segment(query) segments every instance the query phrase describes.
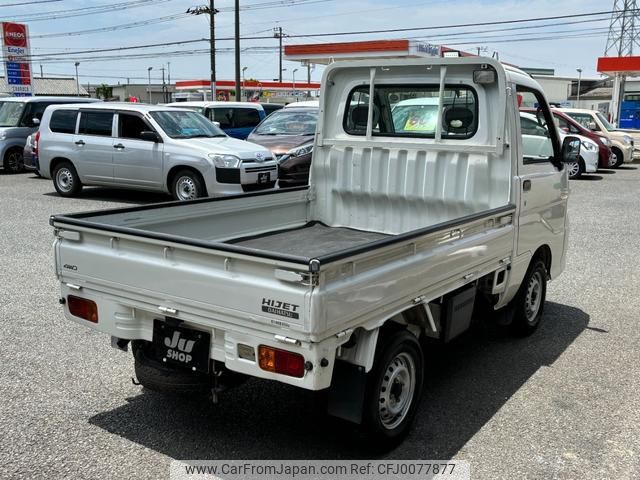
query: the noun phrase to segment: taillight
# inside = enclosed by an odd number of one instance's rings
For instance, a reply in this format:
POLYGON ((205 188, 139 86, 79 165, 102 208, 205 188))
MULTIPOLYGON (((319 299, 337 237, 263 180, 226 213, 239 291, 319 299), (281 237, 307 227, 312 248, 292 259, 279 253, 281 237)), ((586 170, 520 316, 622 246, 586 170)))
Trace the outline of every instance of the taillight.
POLYGON ((67 298, 67 305, 70 313, 75 316, 89 321, 93 323, 98 323, 98 311, 96 303, 94 301, 70 295, 67 298))
POLYGON ((32 151, 34 156, 38 157, 39 149, 39 145, 40 131, 36 132, 36 133, 34 138, 32 151))
POLYGON ((261 369, 272 372, 300 378, 304 376, 304 357, 299 354, 263 345, 259 345, 259 364, 261 369))

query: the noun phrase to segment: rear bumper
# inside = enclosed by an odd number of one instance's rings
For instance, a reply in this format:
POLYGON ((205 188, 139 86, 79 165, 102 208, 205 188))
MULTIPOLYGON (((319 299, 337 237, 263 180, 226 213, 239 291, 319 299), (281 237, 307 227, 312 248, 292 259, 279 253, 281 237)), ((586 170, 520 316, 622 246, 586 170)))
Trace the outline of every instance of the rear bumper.
MULTIPOLYGON (((335 336, 318 343, 289 339, 285 342, 278 340, 274 334, 240 325, 231 327, 225 323, 212 319, 188 318, 180 326, 210 333, 211 337, 210 358, 223 363, 230 370, 254 377, 273 380, 310 390, 320 390, 330 387, 336 349, 338 345, 335 336), (262 370, 258 363, 258 345, 264 345, 300 354, 311 368, 306 370, 302 378, 297 378, 262 370), (249 349, 254 349, 254 361, 239 357, 239 348, 245 352, 249 349)), ((66 284, 62 284, 62 298, 73 295, 93 300, 98 306, 98 323, 92 323, 71 314, 65 303, 64 314, 67 319, 95 330, 120 339, 153 341, 153 319, 165 319, 164 313, 132 306, 130 301, 84 289, 79 291, 69 288, 66 284)))

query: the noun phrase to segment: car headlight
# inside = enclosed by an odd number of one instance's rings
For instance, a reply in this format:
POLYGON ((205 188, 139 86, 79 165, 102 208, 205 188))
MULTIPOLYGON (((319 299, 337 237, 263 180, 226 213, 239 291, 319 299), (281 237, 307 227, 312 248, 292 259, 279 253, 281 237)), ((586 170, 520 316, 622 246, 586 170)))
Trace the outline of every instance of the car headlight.
POLYGON ((624 135, 626 136, 623 137, 623 141, 625 145, 631 145, 632 143, 632 137, 624 135))
POLYGON ((213 162, 216 167, 223 168, 237 168, 240 166, 241 162, 240 158, 232 155, 212 154, 207 155, 213 162))
POLYGON ((312 152, 313 150, 313 144, 311 143, 309 144, 304 145, 297 147, 296 147, 288 151, 286 154, 292 156, 301 156, 306 155, 312 152))
POLYGON ((581 144, 582 148, 587 151, 590 152, 594 152, 598 150, 598 149, 597 145, 591 142, 582 141, 581 144))

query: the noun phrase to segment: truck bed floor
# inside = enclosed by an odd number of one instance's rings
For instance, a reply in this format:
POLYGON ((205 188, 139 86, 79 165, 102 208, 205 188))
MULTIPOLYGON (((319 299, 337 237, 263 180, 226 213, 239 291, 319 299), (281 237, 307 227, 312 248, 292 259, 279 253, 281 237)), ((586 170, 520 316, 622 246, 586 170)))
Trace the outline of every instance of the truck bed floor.
POLYGON ((358 230, 340 227, 332 227, 316 222, 312 222, 302 227, 271 232, 256 236, 235 239, 228 242, 237 245, 253 249, 300 256, 308 258, 312 258, 356 247, 382 239, 390 235, 385 234, 358 230))

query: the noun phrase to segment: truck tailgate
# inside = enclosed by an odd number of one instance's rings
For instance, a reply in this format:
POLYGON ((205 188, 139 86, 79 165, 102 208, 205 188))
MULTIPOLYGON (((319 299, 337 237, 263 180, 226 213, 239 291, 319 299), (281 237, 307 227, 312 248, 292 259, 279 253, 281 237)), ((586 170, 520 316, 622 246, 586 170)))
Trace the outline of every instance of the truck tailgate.
POLYGON ((311 289, 289 272, 305 270, 305 266, 269 259, 216 251, 146 238, 72 227, 57 224, 58 236, 55 245, 57 275, 64 284, 116 298, 119 303, 132 309, 131 315, 135 316, 135 308, 164 315, 168 312, 183 319, 197 319, 200 323, 210 321, 212 326, 222 327, 224 323, 262 329, 268 332, 282 333, 282 328, 301 333, 308 331, 308 297, 311 289))

